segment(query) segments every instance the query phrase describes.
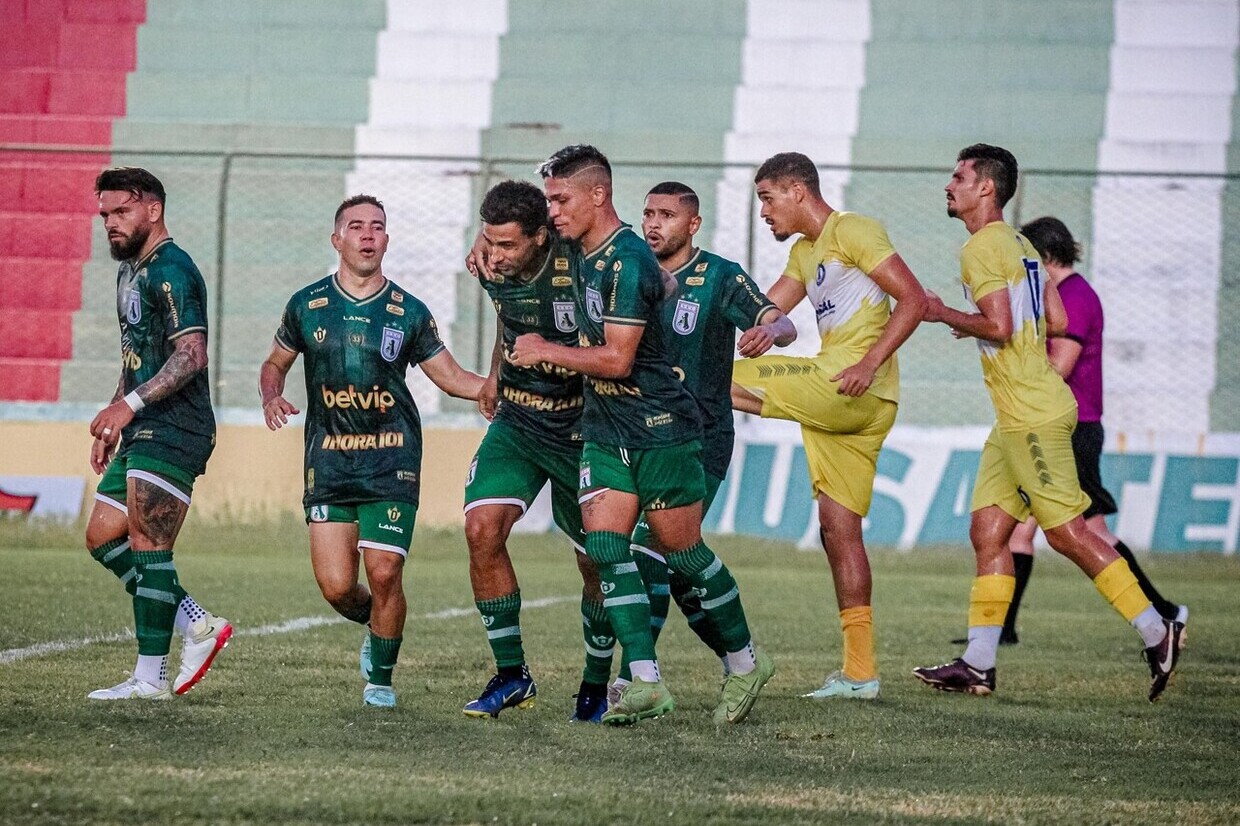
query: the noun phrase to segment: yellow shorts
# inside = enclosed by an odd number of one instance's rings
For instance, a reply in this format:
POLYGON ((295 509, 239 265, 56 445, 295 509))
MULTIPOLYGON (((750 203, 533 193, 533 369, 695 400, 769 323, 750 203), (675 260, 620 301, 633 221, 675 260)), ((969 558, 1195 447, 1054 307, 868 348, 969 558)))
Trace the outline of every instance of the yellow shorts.
POLYGON ((871 503, 877 462, 883 442, 893 426, 898 408, 897 404, 868 393, 857 398, 841 395, 817 359, 786 356, 763 356, 734 363, 733 382, 763 400, 761 416, 795 421, 800 423, 814 495, 824 494, 858 515, 866 516, 871 503))
POLYGON ((999 507, 1018 521, 1023 521, 1032 513, 1044 531, 1063 525, 1080 515, 1090 506, 1090 500, 1080 487, 1071 440, 1078 419, 1075 408, 1057 418, 1034 427, 1015 430, 992 428, 983 449, 971 505, 973 511, 992 505, 999 507))

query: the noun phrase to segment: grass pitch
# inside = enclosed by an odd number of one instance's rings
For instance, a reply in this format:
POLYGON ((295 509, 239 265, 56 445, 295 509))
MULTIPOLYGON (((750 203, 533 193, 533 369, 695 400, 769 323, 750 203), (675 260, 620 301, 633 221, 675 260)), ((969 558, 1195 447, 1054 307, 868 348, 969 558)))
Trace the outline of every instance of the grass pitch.
POLYGON ((715 538, 713 545, 734 569, 759 640, 776 658, 778 670, 747 723, 717 731, 709 719, 719 683, 719 666, 674 612, 659 648, 664 672, 679 705, 670 717, 619 730, 567 723, 582 664, 577 575, 566 544, 554 535, 516 538, 511 544, 523 585, 525 646, 540 689, 537 707, 484 721, 465 718, 459 708, 482 688, 491 671, 489 652, 471 600, 462 535, 420 531, 405 575, 411 608, 395 682, 400 705, 394 712, 361 708, 356 659, 359 630, 346 623, 293 620, 333 617, 310 576, 303 525, 293 522, 248 528, 190 522, 176 556, 183 582, 203 605, 232 619, 239 632, 206 681, 186 696, 165 704, 89 704, 86 692, 122 680, 135 654, 130 606, 115 580, 87 557, 76 530, 34 530, 18 522, 0 526, 0 824, 384 823, 691 824, 808 823, 1234 823, 1240 820, 1240 560, 1205 556, 1155 556, 1146 568, 1169 596, 1192 606, 1189 647, 1163 703, 1147 704, 1148 669, 1138 658, 1139 641, 1078 572, 1049 553, 1040 555, 1022 614, 1020 646, 1000 650, 997 694, 984 698, 941 694, 919 684, 908 670, 957 655, 949 640, 963 631, 972 557, 965 548, 872 553, 883 694, 878 702, 817 703, 799 698, 838 665, 840 638, 829 577, 821 555, 748 538, 715 538))

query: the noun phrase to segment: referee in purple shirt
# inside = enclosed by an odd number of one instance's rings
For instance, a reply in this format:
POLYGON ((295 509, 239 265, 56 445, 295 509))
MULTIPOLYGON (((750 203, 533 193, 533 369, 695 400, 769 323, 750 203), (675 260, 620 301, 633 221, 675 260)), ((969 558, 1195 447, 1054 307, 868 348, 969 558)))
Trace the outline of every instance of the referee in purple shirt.
MULTIPOLYGON (((1127 562, 1145 595, 1164 618, 1187 623, 1188 608, 1163 598, 1142 570, 1130 549, 1109 530, 1104 517, 1117 512, 1116 501, 1103 485, 1100 474, 1100 459, 1104 442, 1104 433, 1101 421, 1103 410, 1103 310, 1095 289, 1072 267, 1080 258, 1080 247, 1064 223, 1055 217, 1042 217, 1025 224, 1020 230, 1041 256, 1046 273, 1057 288, 1068 316, 1068 327, 1064 336, 1048 339, 1049 359, 1054 369, 1065 379, 1078 404, 1078 422, 1072 441, 1080 485, 1092 502, 1083 515, 1089 527, 1112 546, 1127 562)), ((1033 562, 1033 540, 1037 527, 1036 522, 1031 518, 1016 529, 1009 542, 1015 564, 1016 586, 1000 638, 1001 644, 1016 644, 1018 640, 1015 623, 1023 593, 1030 576, 1033 562)))

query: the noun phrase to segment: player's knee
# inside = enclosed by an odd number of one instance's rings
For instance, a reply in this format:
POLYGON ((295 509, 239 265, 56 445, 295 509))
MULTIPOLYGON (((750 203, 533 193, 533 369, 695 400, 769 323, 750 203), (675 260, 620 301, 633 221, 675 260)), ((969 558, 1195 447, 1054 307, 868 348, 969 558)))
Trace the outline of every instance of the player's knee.
POLYGON ((372 592, 388 594, 398 591, 402 586, 403 569, 404 557, 398 554, 385 552, 368 557, 366 565, 367 579, 372 592))

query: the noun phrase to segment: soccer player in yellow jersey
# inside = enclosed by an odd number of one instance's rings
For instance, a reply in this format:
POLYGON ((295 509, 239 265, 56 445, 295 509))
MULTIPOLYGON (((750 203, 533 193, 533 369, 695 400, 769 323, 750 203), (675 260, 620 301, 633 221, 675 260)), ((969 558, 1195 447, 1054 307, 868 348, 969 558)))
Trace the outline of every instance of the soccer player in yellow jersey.
POLYGON ((807 156, 797 153, 780 153, 763 162, 754 178, 762 216, 778 241, 799 234, 783 273, 766 295, 785 314, 807 297, 813 305, 822 342, 820 353, 812 358, 771 355, 736 362, 733 374, 733 408, 741 411, 800 423, 819 515, 821 540, 832 572, 843 633, 843 668, 829 675, 823 686, 804 696, 816 699, 836 697, 875 699, 880 687, 874 648, 870 569, 862 538, 862 519, 869 510, 880 449, 895 420, 899 396, 899 380, 895 352, 922 320, 927 301, 923 288, 892 246, 882 225, 869 217, 833 209, 821 196, 817 168, 807 156))
POLYGON ((1066 330, 1066 314, 1055 289, 1046 282, 1042 262, 1031 243, 1003 220, 1003 207, 1017 189, 1017 160, 1006 149, 979 143, 961 150, 946 193, 948 215, 963 221, 971 236, 961 250, 961 276, 970 312, 954 311, 931 292, 926 320, 948 324, 957 338, 977 338, 984 378, 996 411, 996 423, 984 445, 973 496, 970 536, 976 555, 976 575, 970 595, 968 646, 961 657, 941 666, 914 669, 916 677, 940 690, 986 695, 994 691, 996 648, 1015 583, 1009 540, 1018 524, 1033 513, 1052 547, 1084 570, 1107 601, 1140 632, 1151 672, 1150 702, 1161 696, 1177 663, 1184 624, 1161 617, 1143 593, 1127 562, 1082 519, 1090 501, 1080 488, 1070 440, 1078 417, 1075 397, 1047 360, 1046 335, 1066 330))

